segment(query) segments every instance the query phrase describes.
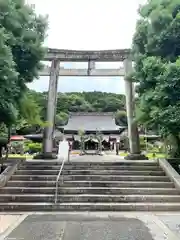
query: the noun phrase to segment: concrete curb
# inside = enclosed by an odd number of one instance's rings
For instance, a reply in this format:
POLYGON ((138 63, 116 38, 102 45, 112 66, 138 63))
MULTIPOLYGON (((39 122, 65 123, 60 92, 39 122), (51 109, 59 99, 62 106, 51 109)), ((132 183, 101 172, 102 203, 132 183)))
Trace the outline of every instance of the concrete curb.
POLYGON ((15 161, 14 164, 11 165, 6 168, 0 175, 0 188, 4 187, 14 173, 17 169, 19 165, 20 165, 22 161, 24 161, 24 159, 22 160, 23 159, 19 159, 15 161))
POLYGON ((170 180, 174 182, 176 188, 180 189, 180 176, 176 171, 169 163, 166 159, 158 159, 159 164, 162 169, 163 169, 166 174, 170 179, 170 180))

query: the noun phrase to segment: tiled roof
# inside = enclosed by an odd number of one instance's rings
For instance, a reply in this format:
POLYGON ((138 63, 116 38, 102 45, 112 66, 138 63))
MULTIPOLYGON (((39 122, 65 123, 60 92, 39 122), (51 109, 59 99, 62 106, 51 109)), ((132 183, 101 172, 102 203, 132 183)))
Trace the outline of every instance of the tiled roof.
POLYGON ((91 131, 106 131, 110 130, 114 131, 115 130, 119 130, 119 128, 124 128, 124 126, 122 127, 116 125, 115 122, 114 114, 112 113, 71 113, 69 119, 68 123, 65 127, 64 125, 64 130, 72 130, 76 131, 80 130, 91 131))

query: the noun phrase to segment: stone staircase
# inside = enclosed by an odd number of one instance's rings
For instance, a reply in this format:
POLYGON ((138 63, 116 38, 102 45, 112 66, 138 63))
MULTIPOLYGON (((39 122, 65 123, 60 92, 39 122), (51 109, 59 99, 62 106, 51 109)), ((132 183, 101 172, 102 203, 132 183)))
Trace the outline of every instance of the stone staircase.
POLYGON ((180 190, 176 189, 174 185, 159 166, 157 162, 148 160, 146 161, 132 161, 110 162, 80 162, 66 163, 63 170, 62 177, 59 182, 58 195, 58 199, 57 204, 54 204, 55 196, 55 192, 56 178, 60 168, 61 164, 57 162, 44 161, 39 162, 34 160, 25 162, 20 165, 18 169, 8 182, 5 187, 0 189, 0 211, 89 211, 175 211, 180 210, 180 190))

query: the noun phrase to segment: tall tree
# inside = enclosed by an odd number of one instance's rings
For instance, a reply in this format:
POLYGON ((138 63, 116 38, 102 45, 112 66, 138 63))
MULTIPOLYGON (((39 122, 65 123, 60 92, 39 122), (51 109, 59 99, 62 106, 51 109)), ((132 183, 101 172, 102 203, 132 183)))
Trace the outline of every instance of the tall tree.
POLYGON ((43 44, 45 37, 45 32, 47 24, 46 18, 36 15, 35 11, 22 0, 0 0, 0 70, 0 95, 1 99, 0 106, 0 121, 10 125, 14 122, 18 115, 19 106, 20 106, 22 98, 27 90, 26 83, 32 82, 36 78, 41 67, 40 61, 43 59, 45 51, 43 44))
POLYGON ((17 115, 17 112, 14 106, 14 103, 18 95, 18 92, 16 87, 16 83, 18 79, 18 74, 15 70, 15 63, 13 60, 13 56, 10 47, 6 44, 9 37, 8 36, 5 32, 5 28, 1 28, 0 31, 0 99, 1 97, 0 106, 0 122, 2 123, 4 122, 9 124, 13 122, 14 122, 15 119, 17 115))
POLYGON ((180 96, 180 58, 179 60, 180 52, 180 4, 179 0, 149 0, 147 3, 140 7, 139 12, 140 16, 140 20, 138 20, 136 30, 133 41, 133 48, 135 59, 135 71, 131 79, 138 83, 137 91, 139 95, 139 109, 141 113, 139 120, 141 120, 149 126, 153 128, 159 129, 161 134, 165 136, 172 136, 176 143, 173 153, 174 156, 180 156, 180 96))

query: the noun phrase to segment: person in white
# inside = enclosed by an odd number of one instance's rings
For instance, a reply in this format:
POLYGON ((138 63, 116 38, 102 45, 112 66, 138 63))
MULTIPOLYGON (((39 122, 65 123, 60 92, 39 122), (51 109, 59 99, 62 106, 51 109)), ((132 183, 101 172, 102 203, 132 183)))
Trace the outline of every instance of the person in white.
POLYGON ((69 145, 68 141, 64 140, 59 142, 58 156, 58 160, 63 160, 63 158, 66 162, 68 160, 69 154, 69 145))

